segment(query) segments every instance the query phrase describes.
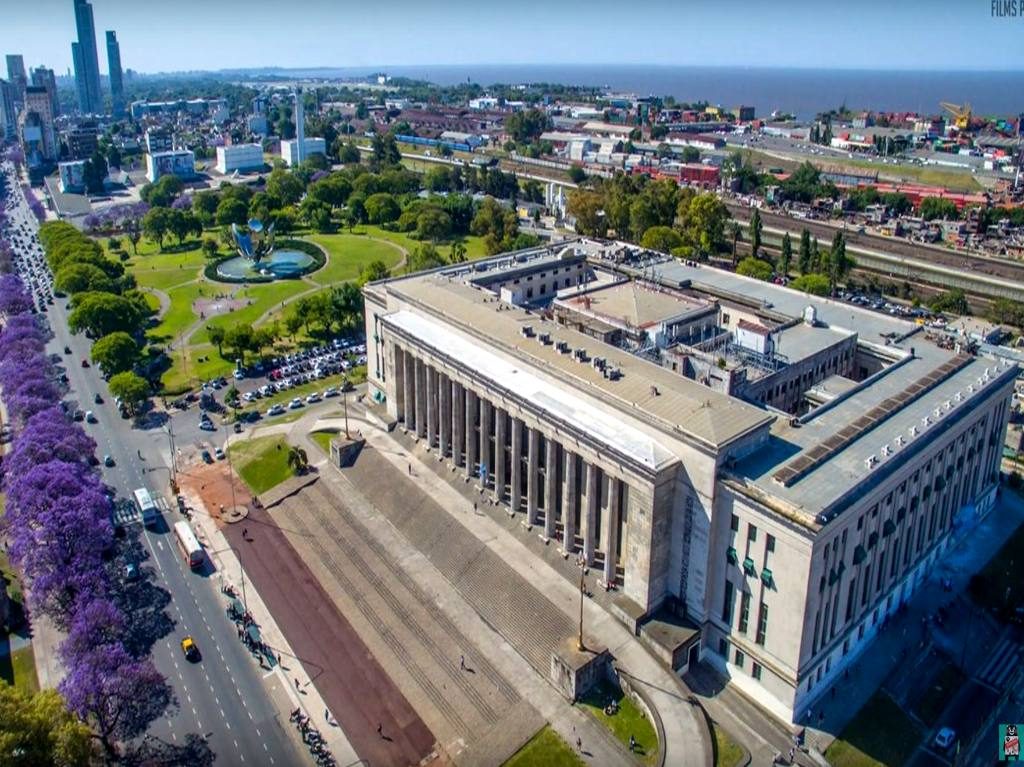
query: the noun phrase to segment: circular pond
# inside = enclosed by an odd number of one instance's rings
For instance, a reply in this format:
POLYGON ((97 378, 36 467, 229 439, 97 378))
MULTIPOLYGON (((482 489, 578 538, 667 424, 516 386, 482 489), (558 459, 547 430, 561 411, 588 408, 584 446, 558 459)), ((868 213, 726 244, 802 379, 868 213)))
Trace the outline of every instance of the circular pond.
POLYGON ((270 276, 276 278, 294 278, 306 273, 317 264, 312 256, 297 250, 279 249, 257 262, 241 256, 228 259, 217 265, 217 274, 225 279, 238 280, 270 276))

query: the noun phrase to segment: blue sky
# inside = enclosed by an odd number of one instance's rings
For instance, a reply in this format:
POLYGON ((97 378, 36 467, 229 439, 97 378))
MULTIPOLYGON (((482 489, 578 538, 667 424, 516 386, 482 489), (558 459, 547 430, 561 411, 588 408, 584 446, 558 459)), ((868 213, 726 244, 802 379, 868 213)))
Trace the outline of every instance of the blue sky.
MULTIPOLYGON (((901 69, 1024 69, 1024 14, 1016 18, 994 17, 991 0, 859 0, 843 2, 800 0, 655 0, 635 4, 600 0, 580 1, 388 0, 375 2, 336 0, 93 0, 102 71, 106 71, 103 30, 117 29, 123 65, 143 72, 264 66, 306 67, 315 66, 385 67, 405 64, 566 63, 901 69)), ((74 37, 73 0, 5 0, 0 23, 0 53, 23 53, 28 66, 46 64, 63 73, 70 65, 70 44, 74 37)))

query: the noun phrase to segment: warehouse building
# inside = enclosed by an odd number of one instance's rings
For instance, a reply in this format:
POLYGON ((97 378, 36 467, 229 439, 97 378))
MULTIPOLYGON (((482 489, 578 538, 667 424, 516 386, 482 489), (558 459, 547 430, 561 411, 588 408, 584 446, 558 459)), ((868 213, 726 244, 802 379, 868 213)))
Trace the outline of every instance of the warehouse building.
POLYGON ((228 174, 237 171, 241 172, 262 171, 265 166, 262 145, 257 143, 239 144, 216 147, 216 169, 223 174, 228 174))
POLYGON ((912 323, 621 244, 579 240, 369 284, 365 288, 369 394, 399 426, 569 556, 581 557, 613 592, 613 613, 642 635, 660 642, 651 627, 667 610, 692 628, 684 642, 664 653, 679 671, 702 658, 778 717, 798 719, 871 641, 881 622, 908 599, 958 534, 966 533, 993 505, 1015 367, 938 348, 912 323), (732 390, 672 368, 672 358, 697 347, 714 338, 712 370, 746 375, 747 385, 732 390))

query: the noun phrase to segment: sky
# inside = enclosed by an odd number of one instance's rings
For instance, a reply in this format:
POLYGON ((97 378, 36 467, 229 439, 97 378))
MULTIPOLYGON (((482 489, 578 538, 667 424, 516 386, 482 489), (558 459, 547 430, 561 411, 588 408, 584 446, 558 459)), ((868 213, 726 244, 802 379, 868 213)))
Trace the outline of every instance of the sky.
MULTIPOLYGON (((146 72, 258 67, 368 67, 435 64, 633 64, 875 69, 979 70, 1024 70, 1024 0, 1015 0, 1020 16, 999 16, 996 8, 1009 0, 651 0, 637 4, 611 0, 500 0, 386 0, 379 2, 332 0, 93 0, 101 72, 107 72, 104 30, 116 29, 124 67, 146 72)), ((23 53, 27 67, 46 65, 63 74, 71 65, 70 45, 75 36, 73 0, 4 0, 0 20, 0 53, 23 53)))

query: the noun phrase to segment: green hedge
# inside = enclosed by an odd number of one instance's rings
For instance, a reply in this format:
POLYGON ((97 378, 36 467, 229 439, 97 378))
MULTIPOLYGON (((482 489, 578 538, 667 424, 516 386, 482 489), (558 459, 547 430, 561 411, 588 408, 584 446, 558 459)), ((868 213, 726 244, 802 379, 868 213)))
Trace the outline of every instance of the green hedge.
MULTIPOLYGON (((314 264, 302 276, 315 272, 325 265, 327 258, 326 252, 318 245, 309 241, 294 239, 275 240, 275 248, 297 250, 305 253, 314 259, 314 264)), ((226 283, 268 283, 280 279, 289 279, 287 278, 279 278, 269 275, 259 275, 243 278, 235 278, 223 276, 217 272, 218 266, 225 261, 234 258, 238 254, 234 254, 210 262, 204 268, 204 276, 211 281, 226 283)))

